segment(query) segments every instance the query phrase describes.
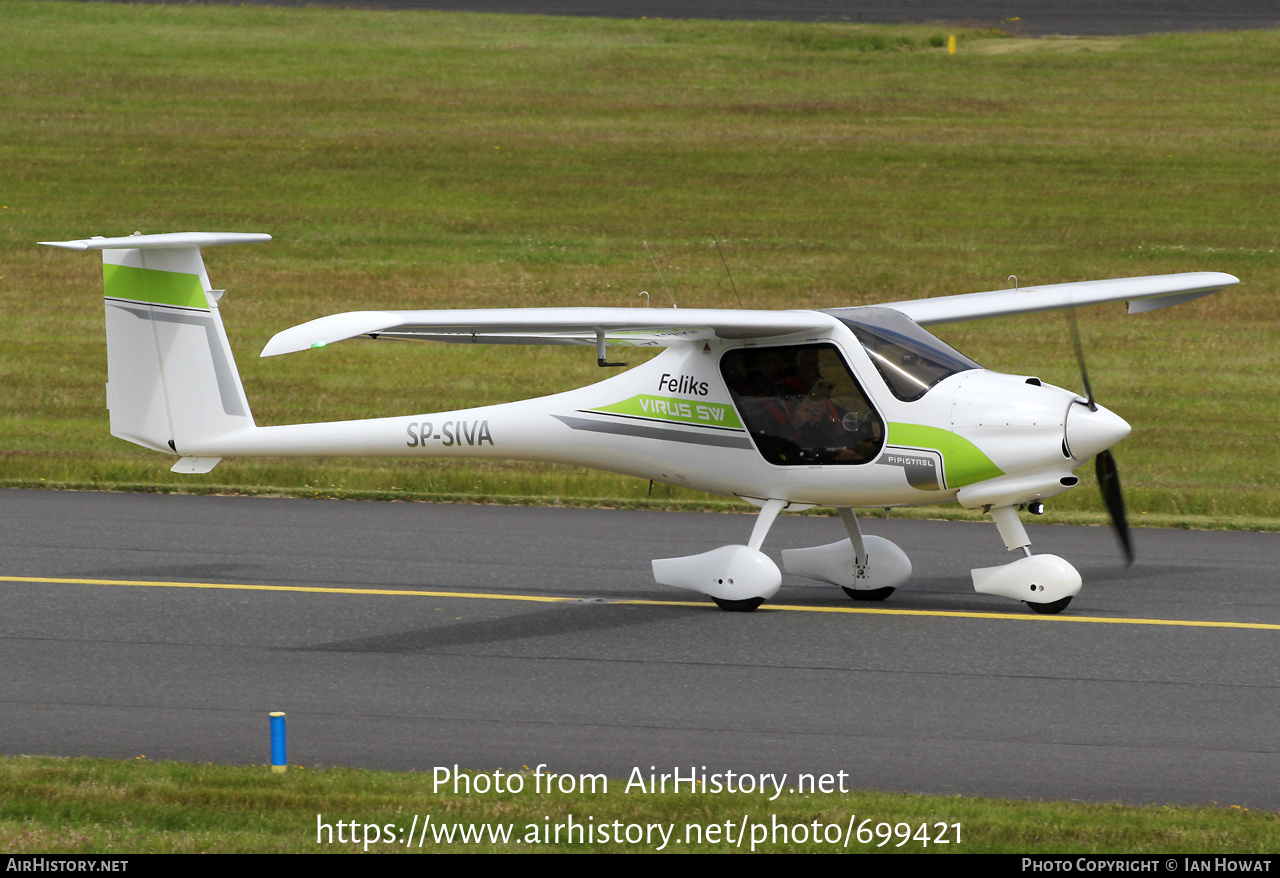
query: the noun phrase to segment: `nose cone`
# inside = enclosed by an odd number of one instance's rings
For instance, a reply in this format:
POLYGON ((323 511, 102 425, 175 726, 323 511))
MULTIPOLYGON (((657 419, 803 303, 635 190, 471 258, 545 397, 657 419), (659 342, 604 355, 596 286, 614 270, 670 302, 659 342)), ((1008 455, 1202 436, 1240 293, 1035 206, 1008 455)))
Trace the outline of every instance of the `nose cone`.
POLYGON ((1065 427, 1065 439, 1068 452, 1074 460, 1084 461, 1113 446, 1125 438, 1131 431, 1130 425, 1116 414, 1099 405, 1094 412, 1081 401, 1070 406, 1065 427))

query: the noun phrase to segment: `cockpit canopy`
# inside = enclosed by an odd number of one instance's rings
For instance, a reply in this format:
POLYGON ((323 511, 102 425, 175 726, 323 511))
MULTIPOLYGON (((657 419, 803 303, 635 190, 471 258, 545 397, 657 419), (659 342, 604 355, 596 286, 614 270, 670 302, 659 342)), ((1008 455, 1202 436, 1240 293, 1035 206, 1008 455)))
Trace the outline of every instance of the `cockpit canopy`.
POLYGON ((982 367, 926 331, 902 313, 891 308, 864 307, 842 312, 828 311, 852 330, 861 343, 892 393, 900 400, 909 402, 919 399, 932 387, 953 374, 982 367))

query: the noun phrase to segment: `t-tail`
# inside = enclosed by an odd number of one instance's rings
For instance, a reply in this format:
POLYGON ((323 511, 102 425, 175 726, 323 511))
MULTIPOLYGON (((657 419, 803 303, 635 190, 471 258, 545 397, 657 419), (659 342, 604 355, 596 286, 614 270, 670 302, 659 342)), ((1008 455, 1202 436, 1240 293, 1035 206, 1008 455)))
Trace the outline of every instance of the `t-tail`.
POLYGON ((175 233, 41 243, 69 250, 102 250, 108 356, 107 400, 112 435, 148 448, 182 456, 174 471, 203 472, 213 468, 219 459, 185 455, 184 448, 208 447, 210 440, 254 429, 255 425, 217 307, 223 291, 212 289, 200 254, 200 247, 270 241, 267 234, 205 233, 175 233))

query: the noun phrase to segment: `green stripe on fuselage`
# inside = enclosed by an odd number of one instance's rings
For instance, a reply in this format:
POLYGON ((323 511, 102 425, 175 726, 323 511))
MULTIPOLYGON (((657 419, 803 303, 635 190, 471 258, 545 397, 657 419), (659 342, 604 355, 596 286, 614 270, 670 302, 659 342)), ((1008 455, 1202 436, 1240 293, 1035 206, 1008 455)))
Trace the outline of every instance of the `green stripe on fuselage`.
POLYGON ((914 424, 890 423, 887 444, 937 450, 943 457, 947 488, 954 489, 1005 474, 976 445, 955 433, 944 429, 914 424))
POLYGON ((742 429, 742 425, 732 407, 724 404, 681 398, 664 397, 642 394, 626 400, 606 406, 595 407, 594 411, 707 426, 742 429))
POLYGON ((105 296, 150 303, 208 310, 208 305, 200 277, 195 274, 148 269, 122 265, 103 264, 105 296))

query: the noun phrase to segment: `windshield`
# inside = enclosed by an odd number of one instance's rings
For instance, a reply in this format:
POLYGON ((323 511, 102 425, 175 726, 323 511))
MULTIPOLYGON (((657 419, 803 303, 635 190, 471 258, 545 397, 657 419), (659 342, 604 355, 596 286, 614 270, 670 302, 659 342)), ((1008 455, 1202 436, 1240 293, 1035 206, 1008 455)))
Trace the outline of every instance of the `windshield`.
POLYGON ((893 394, 900 400, 911 401, 919 399, 932 387, 952 374, 981 367, 928 332, 900 312, 889 308, 868 307, 855 309, 848 317, 832 313, 855 333, 893 394))

